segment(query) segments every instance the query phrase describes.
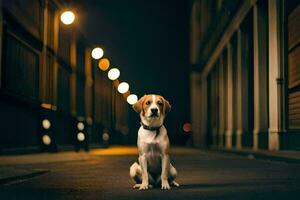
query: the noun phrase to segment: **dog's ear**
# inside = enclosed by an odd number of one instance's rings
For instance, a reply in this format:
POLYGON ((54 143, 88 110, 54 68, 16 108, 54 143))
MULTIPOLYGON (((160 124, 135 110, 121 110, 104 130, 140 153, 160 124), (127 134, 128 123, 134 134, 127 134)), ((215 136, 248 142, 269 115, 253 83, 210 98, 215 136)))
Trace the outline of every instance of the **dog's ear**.
POLYGON ((164 104, 164 110, 165 114, 166 114, 171 111, 171 106, 169 102, 170 101, 168 101, 164 99, 163 98, 164 104))
POLYGON ((142 110, 142 106, 144 102, 146 95, 145 95, 142 97, 132 106, 135 112, 136 111, 138 113, 140 113, 142 110))

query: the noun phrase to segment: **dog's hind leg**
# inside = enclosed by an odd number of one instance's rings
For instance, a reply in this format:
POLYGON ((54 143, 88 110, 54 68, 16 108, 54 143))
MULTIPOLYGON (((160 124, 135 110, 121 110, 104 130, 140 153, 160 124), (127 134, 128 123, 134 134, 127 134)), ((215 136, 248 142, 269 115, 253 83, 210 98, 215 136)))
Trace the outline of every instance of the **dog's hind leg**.
POLYGON ((136 162, 135 162, 131 165, 130 170, 130 172, 129 173, 131 178, 136 184, 140 184, 142 181, 142 173, 141 166, 136 162))
MULTIPOLYGON (((135 182, 135 186, 134 184, 133 188, 139 188, 142 182, 142 173, 141 166, 136 162, 132 164, 130 168, 130 175, 131 179, 135 182)), ((148 173, 149 182, 150 184, 149 183, 149 188, 152 188, 153 183, 154 185, 154 180, 151 175, 151 174, 148 173)))
POLYGON ((170 164, 169 175, 168 180, 170 184, 170 185, 174 186, 179 187, 179 185, 175 180, 177 176, 178 172, 177 174, 177 171, 171 163, 170 164))

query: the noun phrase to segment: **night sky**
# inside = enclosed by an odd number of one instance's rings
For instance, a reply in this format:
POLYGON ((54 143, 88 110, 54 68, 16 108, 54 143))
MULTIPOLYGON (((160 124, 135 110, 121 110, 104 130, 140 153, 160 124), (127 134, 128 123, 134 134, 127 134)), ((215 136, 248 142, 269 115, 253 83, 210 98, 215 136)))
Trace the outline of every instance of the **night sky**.
MULTIPOLYGON (((120 81, 127 81, 130 85, 130 91, 136 94, 140 97, 145 94, 150 94, 155 93, 160 94, 170 101, 173 109, 167 118, 166 124, 172 143, 183 143, 185 138, 182 129, 182 124, 190 119, 189 111, 190 107, 189 92, 189 62, 188 58, 189 54, 189 1, 185 0, 180 1, 172 0, 154 0, 150 1, 142 0, 129 0, 125 1, 119 0, 77 0, 74 6, 79 17, 77 24, 87 39, 93 44, 98 44, 103 47, 106 56, 111 60, 112 66, 119 68, 121 72, 120 81)), ((130 118, 131 135, 134 135, 139 125, 139 120, 138 115, 131 111, 130 118)))

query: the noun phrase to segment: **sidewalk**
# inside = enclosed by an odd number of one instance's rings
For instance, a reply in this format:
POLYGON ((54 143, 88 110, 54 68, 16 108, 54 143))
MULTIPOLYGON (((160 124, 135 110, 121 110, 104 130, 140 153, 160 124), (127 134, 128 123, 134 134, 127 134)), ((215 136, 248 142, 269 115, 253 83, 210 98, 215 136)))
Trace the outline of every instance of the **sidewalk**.
POLYGON ((271 151, 267 150, 255 150, 248 148, 250 149, 244 148, 246 149, 231 149, 216 147, 213 147, 208 149, 213 151, 220 152, 221 152, 234 154, 246 156, 250 159, 260 159, 277 161, 281 161, 291 163, 300 163, 300 151, 295 151, 279 150, 275 150, 271 151))
POLYGON ((55 163, 59 162, 80 161, 87 160, 91 158, 91 154, 84 152, 77 152, 71 151, 73 152, 46 153, 43 153, 23 155, 10 155, 0 156, 0 185, 23 180, 44 174, 50 172, 50 170, 46 168, 42 168, 31 167, 35 164, 55 163))

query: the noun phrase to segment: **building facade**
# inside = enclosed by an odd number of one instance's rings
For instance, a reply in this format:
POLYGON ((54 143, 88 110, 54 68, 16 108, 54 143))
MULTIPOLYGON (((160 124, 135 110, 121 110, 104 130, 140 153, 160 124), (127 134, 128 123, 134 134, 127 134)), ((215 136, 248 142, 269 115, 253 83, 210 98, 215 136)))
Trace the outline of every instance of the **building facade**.
POLYGON ((191 74, 191 91, 192 97, 191 107, 194 143, 198 146, 211 146, 230 149, 239 149, 246 148, 256 150, 260 149, 277 150, 300 150, 300 27, 300 2, 291 0, 218 0, 214 1, 206 0, 194 0, 192 4, 191 25, 191 63, 193 70, 191 74))
POLYGON ((1 151, 18 148, 25 149, 39 149, 43 144, 43 137, 46 132, 56 149, 64 145, 76 145, 78 129, 78 121, 84 124, 82 131, 85 135, 84 139, 96 144, 101 142, 103 129, 111 134, 127 134, 127 112, 128 106, 125 98, 116 91, 112 82, 108 80, 106 74, 98 69, 98 63, 91 59, 91 49, 93 45, 89 44, 74 24, 67 26, 60 22, 59 17, 66 5, 66 1, 50 0, 3 0, 0 6, 0 111, 0 147, 1 151), (47 119, 48 128, 46 131, 43 125, 45 119, 47 119))

